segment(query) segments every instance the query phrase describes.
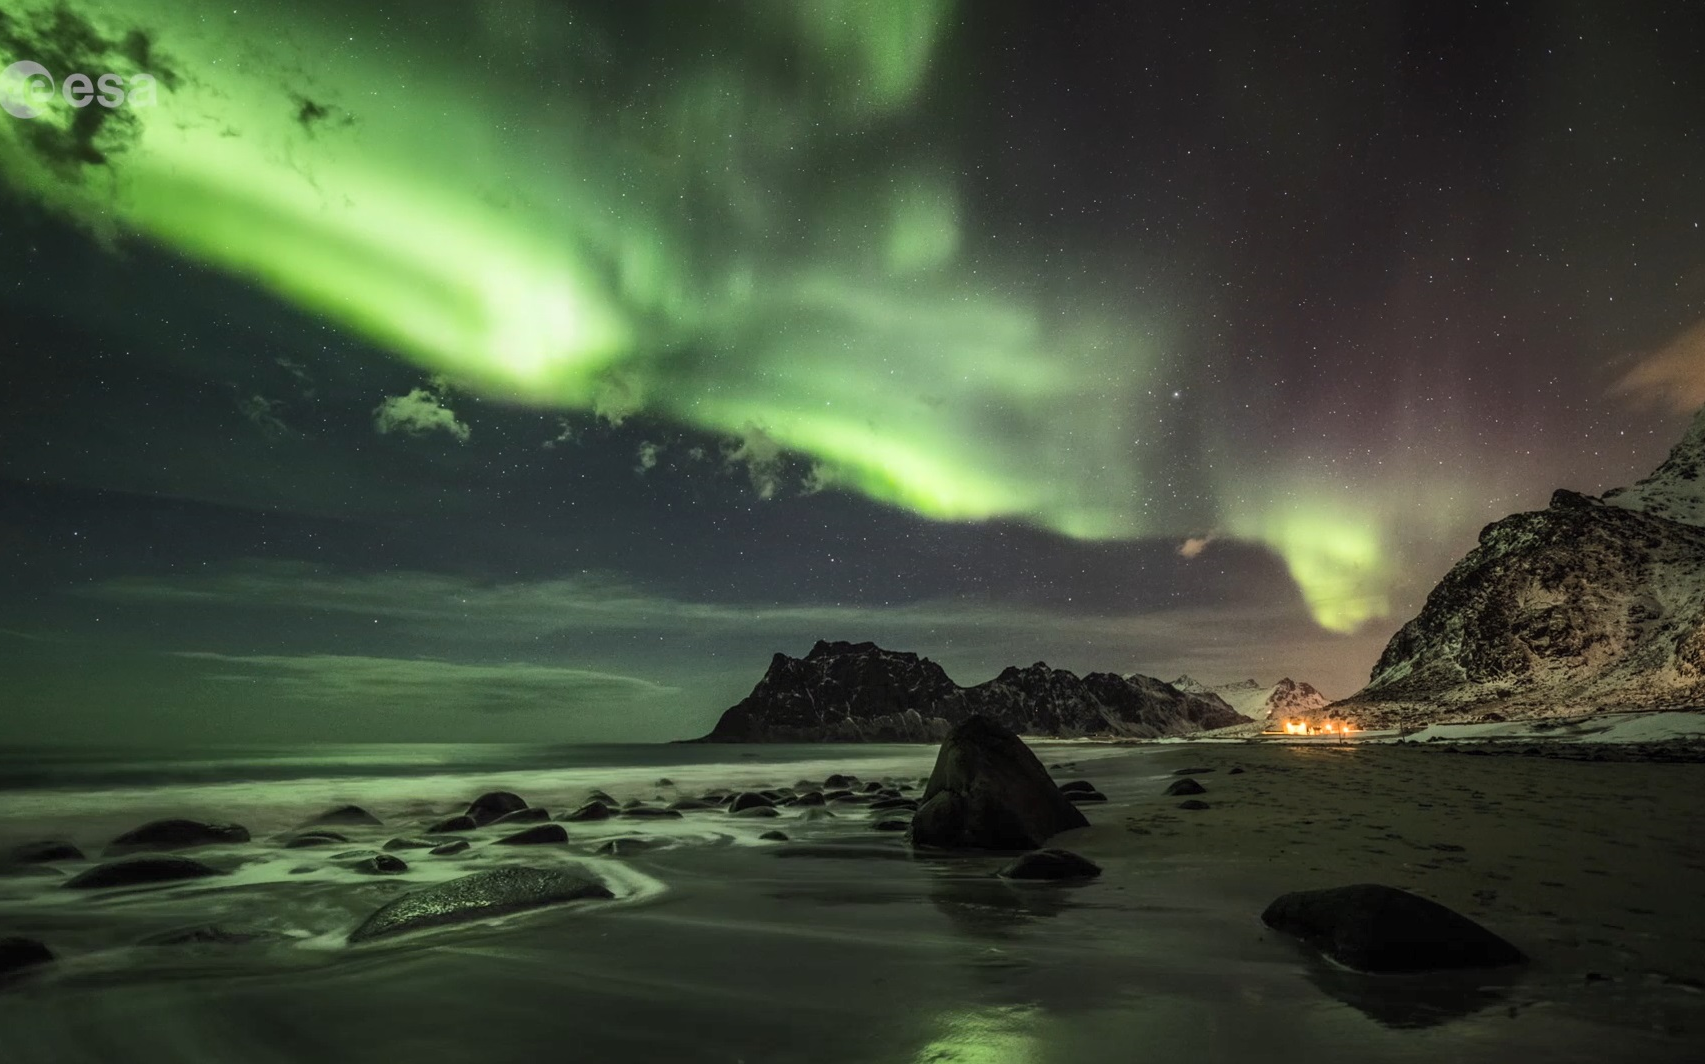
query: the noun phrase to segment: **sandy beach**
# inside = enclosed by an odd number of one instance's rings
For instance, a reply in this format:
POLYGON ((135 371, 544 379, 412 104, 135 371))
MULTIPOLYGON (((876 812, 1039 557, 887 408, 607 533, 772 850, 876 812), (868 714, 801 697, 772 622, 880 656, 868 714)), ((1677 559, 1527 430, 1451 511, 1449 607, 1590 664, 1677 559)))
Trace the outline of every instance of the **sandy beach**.
MULTIPOLYGON (((1103 875, 1084 884, 1018 883, 993 877, 1006 857, 916 855, 856 804, 809 822, 792 809, 762 821, 694 811, 681 820, 574 824, 571 842, 549 849, 476 845, 441 867, 413 859, 409 876, 378 881, 323 870, 291 878, 280 863, 312 861, 312 852, 257 845, 208 856, 238 868, 227 881, 74 897, 43 876, 1 878, 0 930, 52 942, 62 960, 0 992, 0 1059, 28 1064, 278 1061, 536 1061, 566 1054, 592 1060, 758 1062, 1097 1062, 1164 1054, 1198 1060, 1691 1061, 1705 1032, 1705 927, 1696 902, 1705 892, 1705 765, 1478 757, 1434 746, 1254 742, 1109 746, 1046 743, 1038 751, 1058 780, 1091 779, 1110 800, 1083 806, 1092 824, 1052 840, 1099 863, 1103 875), (1406 888, 1470 915, 1529 954, 1525 968, 1445 977, 1368 977, 1335 968, 1259 922, 1263 907, 1286 891, 1370 881, 1406 888), (353 948, 344 937, 375 906, 424 882, 512 861, 582 863, 607 876, 619 896, 353 948), (146 934, 197 923, 269 928, 286 937, 257 944, 160 948, 135 945, 146 934), (1161 791, 1185 768, 1206 788, 1207 809, 1186 810, 1161 791), (610 837, 652 838, 658 847, 620 859, 595 852, 610 837)), ((406 778, 325 786, 274 811, 281 821, 336 793, 357 793, 388 819, 454 805, 406 778)), ((650 798, 657 788, 608 772, 533 774, 534 800, 557 807, 590 784, 650 798)), ((927 746, 857 762, 857 748, 832 747, 810 765, 853 764, 915 785, 935 756, 927 746)), ((690 766, 691 786, 795 783, 795 763, 690 766)))

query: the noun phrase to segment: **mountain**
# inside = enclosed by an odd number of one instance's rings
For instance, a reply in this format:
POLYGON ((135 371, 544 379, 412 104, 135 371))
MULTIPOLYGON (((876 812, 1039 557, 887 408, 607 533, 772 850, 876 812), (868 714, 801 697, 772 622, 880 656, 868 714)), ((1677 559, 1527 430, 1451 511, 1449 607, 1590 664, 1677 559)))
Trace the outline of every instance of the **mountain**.
POLYGON ((1244 717, 1254 721, 1283 720, 1314 720, 1331 703, 1329 699, 1308 683, 1285 678, 1272 685, 1263 685, 1253 678, 1209 687, 1184 674, 1171 684, 1179 690, 1199 694, 1211 694, 1217 696, 1244 717))
POLYGON ((973 715, 985 716, 1020 734, 1072 737, 1101 734, 1140 738, 1187 734, 1241 723, 1243 719, 1217 696, 1188 693, 1150 677, 1092 673, 1083 677, 1039 663, 1023 668, 1009 667, 987 682, 968 688, 957 686, 936 663, 912 653, 885 650, 874 644, 818 641, 803 659, 776 653, 766 673, 747 697, 724 713, 704 742, 784 742, 939 741, 958 723, 973 715))
POLYGON ((1368 728, 1480 719, 1511 719, 1599 709, 1705 708, 1705 413, 1702 409, 1684 438, 1651 476, 1599 499, 1560 489, 1543 511, 1512 515, 1484 528, 1477 545, 1432 591, 1420 613, 1391 638, 1366 687, 1335 707, 1368 728))

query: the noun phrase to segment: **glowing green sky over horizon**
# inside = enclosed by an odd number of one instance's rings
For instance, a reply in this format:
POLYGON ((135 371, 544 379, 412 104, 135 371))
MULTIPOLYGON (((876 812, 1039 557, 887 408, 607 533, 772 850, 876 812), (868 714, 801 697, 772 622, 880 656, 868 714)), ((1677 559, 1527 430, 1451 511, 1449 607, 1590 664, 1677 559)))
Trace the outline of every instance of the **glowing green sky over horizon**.
MULTIPOLYGON (((1177 415, 1166 374, 1177 322, 1162 305, 1048 306, 1023 280, 1034 264, 993 256, 972 232, 948 145, 906 135, 908 118, 934 101, 931 77, 953 24, 949 0, 799 0, 719 9, 732 25, 685 25, 648 70, 617 69, 593 26, 551 22, 529 3, 468 8, 504 13, 460 36, 410 32, 401 7, 220 6, 176 0, 147 6, 91 1, 69 5, 114 43, 141 28, 177 77, 153 109, 126 111, 134 139, 108 146, 109 166, 84 166, 43 151, 41 139, 69 129, 65 104, 39 119, 0 121, 0 173, 14 188, 108 236, 135 234, 240 276, 469 390, 548 408, 649 415, 723 436, 758 432, 816 463, 819 481, 939 520, 1015 519, 1085 540, 1221 534, 1266 544, 1282 556, 1319 624, 1343 632, 1390 611, 1391 543, 1379 511, 1321 497, 1308 477, 1278 476, 1233 454, 1206 502, 1161 497, 1168 459, 1143 444, 1154 421, 1177 415), (737 43, 800 60, 810 75, 754 62, 737 43)), ((117 47, 75 59, 130 74, 138 65, 117 47)))

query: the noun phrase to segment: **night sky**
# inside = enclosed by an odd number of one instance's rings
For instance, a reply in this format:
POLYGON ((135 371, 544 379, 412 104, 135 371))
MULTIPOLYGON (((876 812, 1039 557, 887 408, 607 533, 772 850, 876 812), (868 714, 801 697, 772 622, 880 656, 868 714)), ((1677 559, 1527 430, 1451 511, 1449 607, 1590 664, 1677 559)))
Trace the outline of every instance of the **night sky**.
POLYGON ((0 57, 67 71, 153 76, 157 99, 0 121, 0 646, 7 741, 479 740, 646 741, 700 734, 757 680, 775 650, 802 655, 816 638, 867 639, 934 657, 965 685, 1028 662, 1219 681, 1292 675, 1341 698, 1360 686, 1383 644, 1490 520, 1543 505, 1557 486, 1597 493, 1649 472, 1705 397, 1705 18, 1695 5, 1583 3, 1019 3, 967 0, 225 2, 86 3, 9 3, 0 17, 0 57))

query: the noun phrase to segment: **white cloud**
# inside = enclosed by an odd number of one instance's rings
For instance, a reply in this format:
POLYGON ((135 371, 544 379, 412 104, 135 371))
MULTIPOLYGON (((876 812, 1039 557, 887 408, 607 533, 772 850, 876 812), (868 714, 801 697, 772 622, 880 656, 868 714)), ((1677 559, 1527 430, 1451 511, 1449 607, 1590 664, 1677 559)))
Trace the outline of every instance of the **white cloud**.
POLYGON ((774 497, 782 486, 783 462, 783 447, 758 426, 748 423, 741 437, 724 446, 724 460, 729 469, 745 464, 750 481, 760 497, 767 500, 774 497))
POLYGON ((644 440, 639 446, 637 454, 638 464, 635 471, 642 475, 654 468, 657 464, 661 453, 665 450, 665 445, 644 440))
POLYGON ((1187 559, 1194 559, 1204 552, 1216 537, 1213 533, 1201 536, 1189 537, 1177 548, 1177 553, 1187 559))
POLYGON ((470 437, 471 431, 434 393, 424 388, 416 388, 404 396, 388 397, 374 410, 376 430, 381 434, 401 433, 409 435, 422 435, 433 432, 445 432, 464 444, 470 437))

